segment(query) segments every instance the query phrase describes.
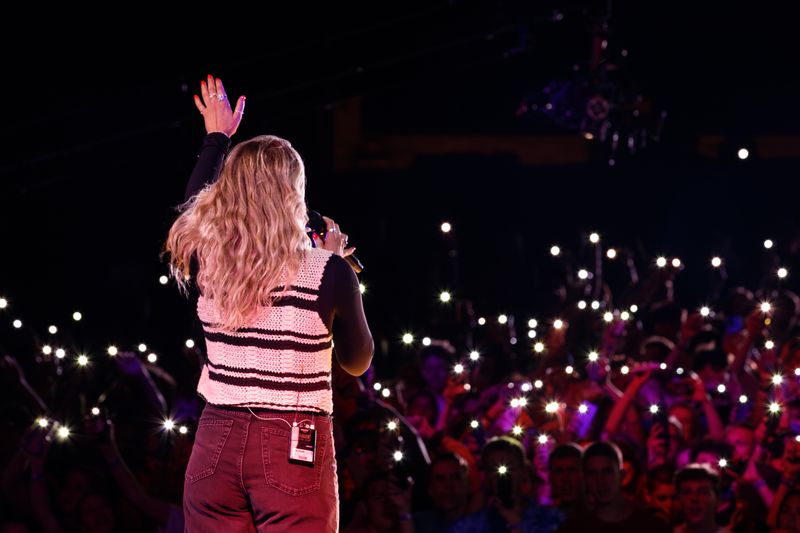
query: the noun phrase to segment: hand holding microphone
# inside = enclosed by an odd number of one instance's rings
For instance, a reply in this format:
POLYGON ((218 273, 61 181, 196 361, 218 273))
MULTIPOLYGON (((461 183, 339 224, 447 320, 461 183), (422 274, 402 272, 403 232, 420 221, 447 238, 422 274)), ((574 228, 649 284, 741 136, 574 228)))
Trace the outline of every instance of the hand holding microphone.
POLYGON ((315 247, 319 247, 340 255, 349 263, 356 273, 361 273, 363 266, 353 253, 356 248, 354 247, 347 248, 348 235, 341 232, 340 228, 333 220, 314 211, 309 210, 309 218, 308 227, 312 241, 315 247))

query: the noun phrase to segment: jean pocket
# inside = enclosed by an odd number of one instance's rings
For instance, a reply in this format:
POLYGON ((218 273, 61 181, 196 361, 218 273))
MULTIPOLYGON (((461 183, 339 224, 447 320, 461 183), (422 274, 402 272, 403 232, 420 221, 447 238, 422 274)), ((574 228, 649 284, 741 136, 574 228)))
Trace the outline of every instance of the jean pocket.
POLYGON ((193 447, 186 471, 186 477, 191 484, 214 474, 222 452, 233 425, 233 420, 219 419, 200 419, 193 447))
POLYGON ((313 465, 300 465, 288 462, 289 450, 290 432, 284 430, 264 427, 261 432, 263 460, 266 484, 293 496, 299 496, 315 492, 320 490, 327 440, 327 435, 317 430, 316 439, 316 446, 313 465))

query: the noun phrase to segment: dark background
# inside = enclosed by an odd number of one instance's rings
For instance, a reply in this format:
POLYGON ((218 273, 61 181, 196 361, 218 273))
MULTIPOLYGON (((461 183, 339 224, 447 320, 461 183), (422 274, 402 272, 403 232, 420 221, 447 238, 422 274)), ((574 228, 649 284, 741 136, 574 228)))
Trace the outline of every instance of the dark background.
MULTIPOLYGON (((247 94, 247 112, 235 141, 266 132, 288 138, 306 159, 309 206, 339 221, 364 264, 365 304, 376 337, 389 339, 387 356, 397 355, 397 339, 407 329, 426 335, 427 318, 441 307, 435 298, 443 287, 475 302, 477 314, 516 313, 518 321, 550 314, 561 265, 547 253, 554 242, 577 255, 576 266, 591 266, 587 232, 598 230, 606 243, 633 249, 643 273, 657 254, 682 257, 687 266, 678 281, 678 297, 691 306, 707 299, 712 254, 723 255, 732 281, 754 285, 778 263, 797 273, 796 166, 800 152, 760 158, 756 140, 770 135, 790 142, 800 131, 797 13, 777 4, 615 2, 609 19, 609 46, 630 51, 623 67, 625 79, 668 115, 660 142, 609 167, 608 147, 587 142, 586 160, 566 165, 522 165, 514 153, 422 155, 403 168, 356 167, 343 173, 335 171, 335 113, 341 104, 360 96, 364 135, 501 136, 580 136, 532 113, 516 115, 522 100, 589 61, 594 23, 609 10, 606 2, 432 2, 319 5, 313 4, 193 7, 170 19, 156 9, 117 6, 97 9, 76 23, 55 12, 9 17, 3 42, 3 111, 0 126, 0 292, 10 303, 0 314, 3 335, 30 335, 7 327, 17 317, 44 340, 48 324, 55 324, 82 349, 98 351, 110 341, 127 348, 143 340, 165 358, 191 333, 192 310, 172 285, 157 283, 166 268, 158 257, 204 133, 191 97, 208 72, 223 78, 231 98, 247 94), (697 150, 703 138, 719 138, 711 157, 697 150), (454 223, 455 233, 446 238, 437 230, 443 219, 454 223), (740 145, 750 147, 752 158, 740 162, 733 154, 740 145), (765 252, 761 244, 767 236, 777 242, 774 252, 765 252), (79 309, 85 318, 77 326, 69 317, 79 309)), ((618 266, 608 263, 610 279, 622 279, 618 266)))

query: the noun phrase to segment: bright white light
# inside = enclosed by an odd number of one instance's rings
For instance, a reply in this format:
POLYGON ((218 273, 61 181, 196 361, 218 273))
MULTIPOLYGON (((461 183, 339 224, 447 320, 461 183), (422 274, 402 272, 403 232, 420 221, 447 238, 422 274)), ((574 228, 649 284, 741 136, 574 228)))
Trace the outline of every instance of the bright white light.
POLYGON ((629 373, 630 369, 627 365, 623 365, 620 370, 623 375, 627 375, 629 373))
POLYGON ((394 431, 396 430, 398 426, 396 421, 389 421, 387 424, 387 429, 390 431, 394 431))
POLYGON ((541 353, 543 352, 545 348, 544 343, 540 342, 536 342, 534 345, 534 351, 537 353, 541 353))
POLYGON ((594 244, 598 243, 600 239, 600 238, 599 234, 595 233, 591 233, 589 237, 589 241, 594 244))
POLYGON ((542 445, 547 444, 549 438, 547 434, 540 434, 537 439, 538 443, 542 445))
POLYGON ((528 382, 526 382, 521 385, 521 390, 524 392, 529 392, 532 388, 532 384, 528 382))
POLYGON ((138 345, 138 349, 140 352, 144 352, 148 349, 147 348, 146 344, 142 343, 138 345))
POLYGON ((0 309, 4 309, 7 307, 8 303, 7 299, 3 298, 0 298, 0 309))
POLYGON ((86 366, 88 363, 88 357, 85 355, 79 355, 77 361, 80 366, 86 366))
POLYGON ((556 256, 560 255, 561 251, 559 247, 555 245, 551 247, 550 250, 551 255, 555 257, 556 256))
POLYGON ((749 152, 750 151, 745 148, 740 148, 737 153, 738 158, 741 160, 746 160, 749 156, 749 152))
POLYGON ((586 301, 582 300, 580 301, 579 301, 577 305, 579 309, 583 310, 586 309, 587 305, 586 301))
POLYGON ((362 283, 359 283, 359 290, 362 295, 365 294, 366 290, 366 286, 362 283))
POLYGON ((778 386, 782 384, 783 383, 783 379, 782 375, 778 374, 776 374, 772 376, 771 381, 773 385, 778 386))
POLYGON ((430 346, 432 341, 431 340, 429 337, 424 337, 422 340, 422 344, 425 346, 430 346))
POLYGON ((682 367, 678 367, 676 370, 676 374, 681 375, 684 373, 684 369, 682 367))
POLYGON ((533 385, 536 389, 541 389, 543 386, 543 381, 539 379, 536 379, 533 385))
POLYGON ((563 321, 560 319, 555 319, 553 323, 553 327, 557 330, 562 329, 563 325, 563 321))
POLYGON ((557 412, 559 408, 559 403, 555 401, 551 401, 546 404, 545 409, 546 412, 552 414, 557 412))
POLYGON ((615 249, 611 248, 609 249, 608 249, 606 254, 609 260, 610 259, 615 259, 617 255, 617 253, 615 249))
POLYGON ((745 395, 743 394, 739 396, 739 402, 742 404, 746 404, 748 400, 748 397, 745 395))
POLYGON ((41 428, 45 428, 49 426, 49 422, 46 418, 42 417, 38 419, 37 418, 37 423, 41 428))
POLYGON ((518 399, 518 403, 519 407, 526 407, 527 405, 527 398, 523 396, 518 399))
POLYGON ((591 308, 594 310, 598 310, 600 306, 600 302, 595 300, 591 302, 591 308))
POLYGON ((175 425, 174 421, 170 419, 167 419, 163 421, 163 428, 169 431, 173 430, 175 425))
POLYGON ((118 350, 116 346, 115 346, 112 345, 107 348, 107 352, 109 356, 115 356, 118 354, 118 350))
POLYGON ((593 363, 598 361, 599 357, 599 353, 595 351, 591 351, 587 356, 588 360, 593 363))
POLYGON ((571 374, 574 372, 574 368, 570 365, 569 365, 565 367, 565 371, 567 374, 571 374))
POLYGON ((660 370, 662 370, 662 371, 667 369, 667 364, 665 362, 661 362, 659 366, 660 370))
POLYGON ((528 322, 528 327, 531 329, 533 329, 537 327, 538 325, 538 321, 535 319, 530 319, 528 322))
POLYGON ((18 329, 22 327, 22 323, 21 320, 17 319, 12 322, 13 327, 18 329))
POLYGON ((662 268, 666 266, 667 262, 666 258, 664 257, 658 257, 656 261, 656 265, 660 268, 662 268))
POLYGON ((701 307, 700 312, 701 316, 706 317, 708 317, 709 316, 711 312, 709 307, 705 306, 703 307, 701 307))
POLYGON ((508 320, 508 318, 506 315, 502 314, 498 316, 498 322, 501 324, 506 324, 508 320))
POLYGON ((721 458, 718 462, 718 466, 721 468, 725 468, 728 466, 728 462, 725 458, 721 458))
POLYGON ((57 430, 57 434, 60 439, 63 440, 67 439, 70 435, 70 430, 66 426, 62 426, 57 430))
POLYGON ((157 354, 153 353, 149 353, 151 354, 148 354, 147 359, 149 363, 156 363, 157 359, 158 359, 157 354))
POLYGON ((502 465, 501 464, 498 468, 498 474, 503 475, 505 475, 506 474, 508 470, 506 466, 502 465))
POLYGON ((469 356, 472 361, 476 361, 479 359, 480 355, 478 351, 473 350, 473 351, 470 352, 470 356, 469 356))
POLYGON ((470 423, 470 425, 472 429, 476 429, 478 428, 480 424, 478 420, 472 420, 470 423))
POLYGON ((393 457, 396 462, 400 462, 403 458, 403 452, 398 450, 393 453, 393 457))
POLYGON ((620 316, 621 320, 625 321, 629 320, 630 316, 629 312, 627 311, 622 311, 620 314, 620 316))
POLYGON ((92 415, 97 416, 100 414, 100 409, 97 407, 93 407, 91 410, 92 415))
POLYGON ((195 345, 195 343, 193 339, 187 339, 185 342, 185 346, 188 348, 193 348, 195 345))
POLYGON ((52 325, 48 327, 48 332, 51 334, 56 334, 58 330, 56 326, 54 325, 52 325))
POLYGON ((717 389, 718 393, 722 394, 725 393, 726 389, 726 386, 723 384, 719 384, 717 387, 717 389))
POLYGON ((605 322, 609 322, 613 321, 614 317, 613 313, 609 312, 605 312, 603 316, 603 318, 605 322))
POLYGON ((767 340, 765 343, 765 348, 768 350, 772 350, 774 347, 774 341, 770 340, 767 340))
POLYGON ((455 364, 453 368, 453 372, 457 374, 461 374, 464 370, 464 368, 462 364, 458 363, 459 364, 455 364))
POLYGON ((717 268, 719 268, 720 267, 722 263, 722 259, 720 257, 716 257, 716 256, 711 259, 711 263, 712 267, 717 268))
POLYGON ((440 230, 444 233, 449 233, 452 229, 452 225, 448 222, 443 222, 440 227, 440 230))
POLYGON ((482 326, 485 325, 486 321, 487 320, 483 317, 480 317, 478 320, 478 324, 482 326))
POLYGON ((771 304, 768 302, 762 302, 760 305, 760 310, 764 313, 766 313, 770 312, 771 308, 771 304))
POLYGON ((651 404, 649 408, 650 413, 655 414, 657 414, 659 410, 659 406, 656 404, 651 404))
POLYGON ((161 275, 159 278, 159 283, 163 285, 166 285, 168 282, 168 277, 165 275, 161 275))
POLYGON ((516 425, 512 428, 512 433, 516 436, 518 436, 522 434, 523 432, 522 426, 516 425))
POLYGON ((794 370, 795 377, 796 376, 800 376, 800 367, 799 367, 794 370))
POLYGON ((581 403, 578 408, 578 412, 581 414, 586 414, 588 411, 588 405, 584 403, 581 403))
POLYGON ((56 357, 60 359, 64 358, 66 355, 66 353, 64 349, 62 349, 60 348, 56 350, 56 357))
POLYGON ((446 303, 450 301, 451 299, 451 295, 448 291, 444 291, 440 293, 439 298, 441 302, 446 303))
POLYGON ((788 271, 786 268, 782 267, 777 270, 777 274, 779 278, 783 279, 787 277, 788 275, 788 271))
POLYGON ((402 342, 406 344, 410 344, 414 341, 413 335, 409 333, 405 333, 402 337, 402 342))
POLYGON ((776 414, 780 413, 781 409, 781 407, 779 403, 773 401, 769 403, 768 409, 771 414, 776 414))
POLYGON ((678 258, 674 258, 672 261, 672 266, 676 268, 680 267, 681 265, 681 260, 678 258))
POLYGON ((76 311, 77 312, 74 312, 72 316, 73 320, 78 321, 79 321, 82 319, 82 315, 80 312, 76 311))
POLYGON ((188 427, 184 425, 183 425, 179 427, 179 433, 184 435, 188 433, 188 427))
POLYGON ((631 313, 635 313, 638 312, 638 306, 634 304, 630 306, 630 311, 631 313))
POLYGON ((580 271, 579 269, 578 275, 579 279, 584 280, 586 280, 589 276, 588 270, 582 269, 580 271))
POLYGON ((536 338, 537 334, 538 333, 534 330, 529 330, 528 335, 529 338, 532 339, 536 338))
POLYGON ((386 398, 390 397, 391 393, 389 388, 384 388, 381 392, 382 396, 385 398, 386 398))
POLYGON ((381 383, 377 382, 376 381, 373 385, 374 390, 376 391, 380 391, 382 388, 382 387, 381 383))
POLYGON ((770 249, 774 246, 774 242, 771 240, 770 239, 766 239, 763 244, 764 248, 766 249, 770 249))
POLYGON ((48 355, 50 355, 52 352, 52 348, 48 345, 44 345, 42 348, 42 350, 43 354, 48 355))

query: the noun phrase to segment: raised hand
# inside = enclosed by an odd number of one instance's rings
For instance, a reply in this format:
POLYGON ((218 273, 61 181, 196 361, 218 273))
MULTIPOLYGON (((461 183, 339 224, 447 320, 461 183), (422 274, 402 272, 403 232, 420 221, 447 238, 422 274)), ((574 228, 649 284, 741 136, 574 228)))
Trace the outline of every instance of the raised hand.
POLYGON ((235 109, 232 109, 221 80, 208 74, 207 81, 201 81, 201 96, 194 95, 194 101, 197 108, 203 116, 207 133, 221 132, 230 137, 235 134, 241 122, 245 106, 245 96, 240 96, 236 102, 235 109))

